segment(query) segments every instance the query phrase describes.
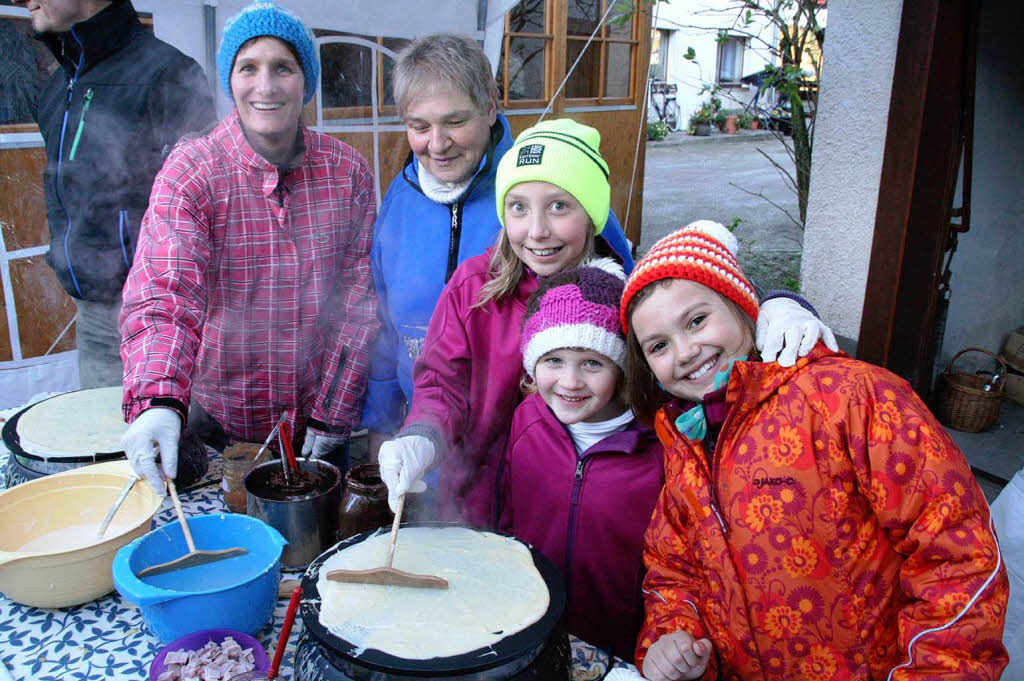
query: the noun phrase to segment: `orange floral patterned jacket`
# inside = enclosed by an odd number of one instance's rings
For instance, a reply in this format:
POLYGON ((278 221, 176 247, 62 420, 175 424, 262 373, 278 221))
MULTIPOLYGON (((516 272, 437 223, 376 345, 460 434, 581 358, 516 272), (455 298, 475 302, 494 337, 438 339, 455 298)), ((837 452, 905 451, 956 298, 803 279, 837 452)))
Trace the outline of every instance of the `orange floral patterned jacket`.
POLYGON ((641 667, 648 647, 662 635, 681 629, 714 642, 715 654, 704 678, 752 681, 759 679, 846 680, 998 679, 1008 659, 1001 640, 1009 587, 985 500, 961 452, 905 381, 884 370, 829 351, 820 345, 793 367, 753 362, 736 363, 727 390, 728 413, 713 458, 673 427, 680 410, 672 404, 658 412, 655 428, 665 447, 666 482, 645 537, 645 623, 638 642, 637 663, 641 667))

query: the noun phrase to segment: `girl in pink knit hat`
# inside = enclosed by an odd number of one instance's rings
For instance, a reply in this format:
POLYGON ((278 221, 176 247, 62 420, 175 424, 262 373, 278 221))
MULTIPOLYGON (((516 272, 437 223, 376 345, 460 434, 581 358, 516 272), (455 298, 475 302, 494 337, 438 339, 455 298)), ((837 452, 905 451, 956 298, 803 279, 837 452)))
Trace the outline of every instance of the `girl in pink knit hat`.
POLYGON ((638 643, 637 663, 649 681, 700 679, 997 679, 1008 660, 1001 639, 1009 587, 986 501, 960 451, 906 382, 883 369, 853 359, 820 343, 789 367, 759 361, 754 346, 754 325, 760 311, 753 288, 736 262, 736 238, 718 223, 702 220, 659 240, 639 263, 627 283, 620 307, 626 330, 630 402, 641 418, 651 418, 664 448, 665 483, 645 537, 645 620, 638 643))
POLYGON ((624 370, 626 347, 617 312, 625 278, 620 266, 608 259, 597 259, 545 279, 528 301, 521 342, 526 397, 514 413, 509 441, 499 470, 500 510, 499 528, 537 547, 559 568, 567 583, 567 601, 564 622, 567 632, 631 662, 643 614, 640 581, 642 570, 642 539, 663 481, 662 450, 653 431, 637 422, 625 401, 624 370))

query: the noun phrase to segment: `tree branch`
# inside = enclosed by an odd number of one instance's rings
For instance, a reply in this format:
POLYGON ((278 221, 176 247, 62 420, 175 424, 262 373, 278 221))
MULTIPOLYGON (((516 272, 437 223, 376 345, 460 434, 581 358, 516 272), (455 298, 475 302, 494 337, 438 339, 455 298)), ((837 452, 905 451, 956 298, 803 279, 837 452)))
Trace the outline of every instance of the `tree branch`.
POLYGON ((803 225, 796 219, 784 208, 763 194, 763 191, 754 192, 746 189, 730 181, 729 185, 747 194, 761 198, 776 208, 787 216, 802 233, 803 229, 803 225))
MULTIPOLYGON (((735 34, 740 36, 749 38, 757 41, 764 46, 765 50, 770 52, 774 56, 779 56, 777 46, 761 37, 759 34, 750 31, 740 30, 736 30, 735 34)), ((680 23, 666 18, 659 18, 659 23, 662 23, 684 29, 691 29, 706 32, 713 32, 721 29, 714 27, 680 23)))
POLYGON ((791 187, 794 191, 798 191, 798 187, 795 178, 780 164, 772 158, 761 148, 757 147, 756 151, 766 158, 775 168, 780 175, 791 187))

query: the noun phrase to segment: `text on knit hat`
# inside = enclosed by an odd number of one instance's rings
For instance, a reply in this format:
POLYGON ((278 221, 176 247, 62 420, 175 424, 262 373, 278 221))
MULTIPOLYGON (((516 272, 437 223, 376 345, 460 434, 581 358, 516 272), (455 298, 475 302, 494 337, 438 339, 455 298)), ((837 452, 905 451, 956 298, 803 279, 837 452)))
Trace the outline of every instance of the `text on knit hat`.
POLYGON ((505 196, 512 187, 523 182, 542 181, 557 186, 569 193, 581 204, 593 223, 595 235, 600 234, 606 224, 610 208, 610 190, 608 165, 600 154, 600 132, 594 128, 577 123, 570 119, 557 119, 539 123, 521 133, 510 150, 500 160, 495 179, 496 206, 500 222, 504 225, 505 196))

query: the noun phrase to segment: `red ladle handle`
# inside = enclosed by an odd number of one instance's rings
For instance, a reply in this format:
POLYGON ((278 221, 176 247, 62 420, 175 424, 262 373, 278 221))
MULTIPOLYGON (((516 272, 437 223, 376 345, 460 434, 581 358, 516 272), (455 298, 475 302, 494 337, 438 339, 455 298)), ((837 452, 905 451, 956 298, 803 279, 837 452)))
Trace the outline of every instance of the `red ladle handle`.
POLYGON ((276 679, 278 675, 281 661, 285 650, 296 615, 298 606, 302 595, 302 590, 301 586, 296 586, 292 593, 283 623, 281 633, 267 677, 268 680, 276 679))
POLYGON ((289 466, 292 471, 298 473, 299 467, 294 452, 291 433, 287 423, 282 423, 280 428, 282 440, 282 446, 289 466))

